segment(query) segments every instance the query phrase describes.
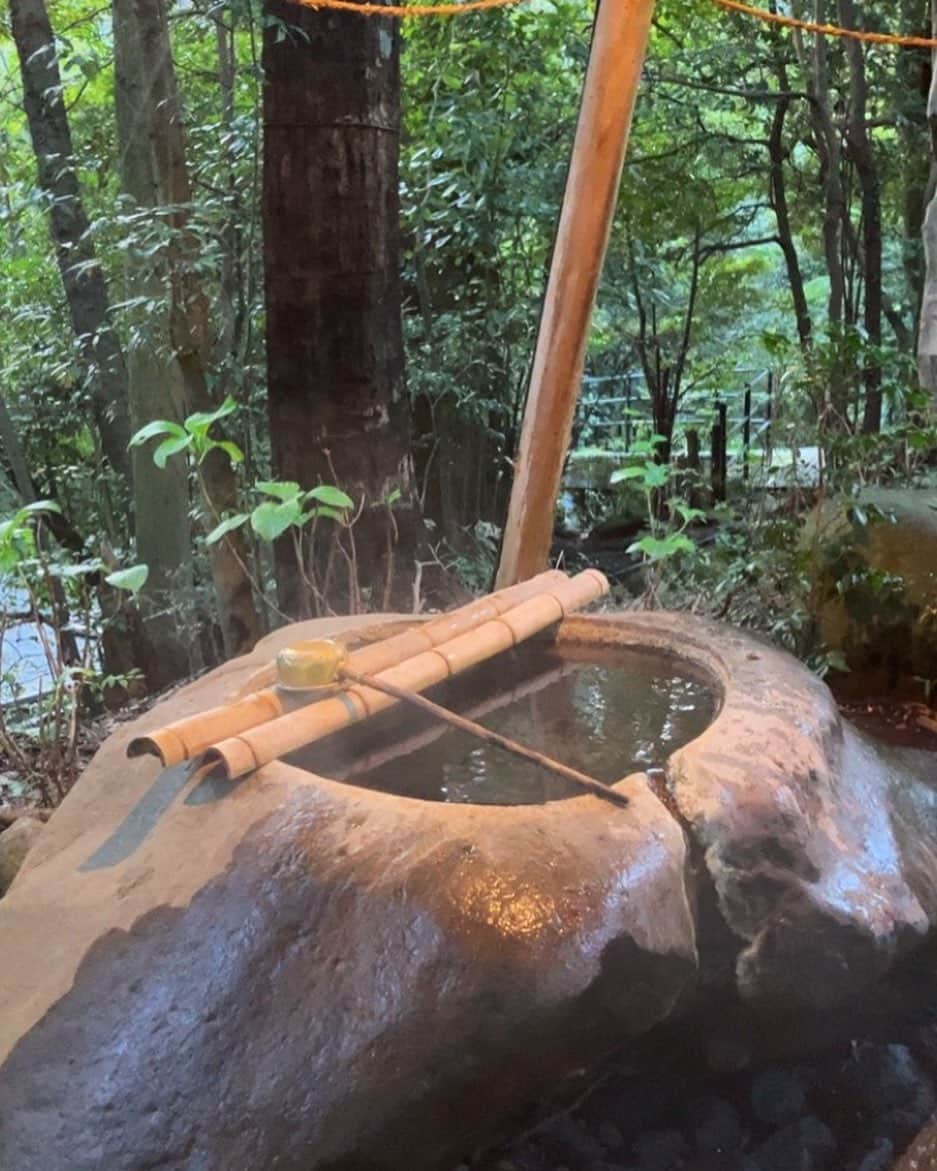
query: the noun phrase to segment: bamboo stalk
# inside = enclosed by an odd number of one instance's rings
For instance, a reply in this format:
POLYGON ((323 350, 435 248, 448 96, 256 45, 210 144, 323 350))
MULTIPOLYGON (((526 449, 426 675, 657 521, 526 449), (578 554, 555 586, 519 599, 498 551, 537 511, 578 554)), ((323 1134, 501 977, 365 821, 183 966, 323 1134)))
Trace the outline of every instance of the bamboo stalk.
POLYGON ((551 771, 577 787, 620 806, 628 806, 628 798, 608 785, 537 751, 529 748, 443 707, 423 696, 374 677, 361 674, 342 668, 340 674, 353 683, 380 691, 397 700, 408 703, 457 729, 498 747, 520 758, 551 771))
MULTIPOLYGON (((393 636, 352 652, 348 665, 361 673, 375 674, 456 636, 470 631, 556 584, 568 580, 565 574, 554 569, 531 580, 476 600, 452 612, 442 614, 393 636)), ((232 703, 208 710, 132 740, 127 749, 127 756, 156 755, 167 768, 198 755, 217 741, 233 737, 252 728, 285 716, 288 711, 277 686, 269 686, 253 692, 232 703)))
POLYGON ((592 311, 605 257, 655 0, 601 0, 598 7, 580 114, 537 341, 497 579, 502 587, 533 576, 546 564, 552 539, 555 505, 578 397, 592 311))
MULTIPOLYGON (((419 692, 486 660, 562 620, 565 615, 608 593, 608 583, 603 575, 592 569, 556 583, 550 593, 538 594, 485 623, 377 674, 378 681, 419 692)), ((203 759, 215 765, 217 771, 231 778, 239 777, 397 703, 385 692, 356 684, 334 696, 224 740, 208 748, 203 759)), ((359 671, 358 661, 348 661, 348 670, 359 671)))

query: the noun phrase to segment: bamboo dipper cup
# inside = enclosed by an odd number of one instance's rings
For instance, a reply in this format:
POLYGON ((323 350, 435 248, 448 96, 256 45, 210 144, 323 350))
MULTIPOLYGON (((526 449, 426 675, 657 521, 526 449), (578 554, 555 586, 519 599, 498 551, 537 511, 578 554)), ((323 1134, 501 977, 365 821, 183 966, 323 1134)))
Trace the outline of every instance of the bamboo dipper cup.
MULTIPOLYGON (((445 613, 350 654, 346 664, 360 674, 375 674, 454 637, 472 630, 523 602, 568 579, 562 571, 552 570, 512 587, 490 594, 449 613, 445 613)), ((129 757, 150 754, 158 756, 164 766, 169 767, 196 756, 218 741, 233 737, 251 728, 284 716, 285 712, 280 690, 274 685, 253 692, 230 704, 208 710, 132 740, 126 750, 129 757)))
MULTIPOLYGON (((420 692, 519 643, 563 619, 568 614, 608 593, 608 580, 596 570, 588 570, 571 579, 565 578, 493 619, 383 671, 376 672, 378 680, 406 690, 420 692)), ((357 683, 329 698, 294 711, 209 747, 202 759, 204 764, 214 765, 217 773, 235 779, 399 702, 385 693, 357 683)), ((348 666, 359 672, 353 655, 349 657, 348 666)))

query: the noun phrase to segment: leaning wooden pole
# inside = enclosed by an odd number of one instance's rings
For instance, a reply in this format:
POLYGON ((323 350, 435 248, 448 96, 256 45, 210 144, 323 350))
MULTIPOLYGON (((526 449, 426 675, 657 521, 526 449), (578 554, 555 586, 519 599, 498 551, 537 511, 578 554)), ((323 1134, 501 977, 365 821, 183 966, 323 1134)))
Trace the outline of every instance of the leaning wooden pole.
POLYGON ((605 257, 655 0, 599 0, 579 119, 537 342, 497 580, 498 589, 529 578, 546 566, 552 538, 555 505, 578 396, 593 306, 605 257))

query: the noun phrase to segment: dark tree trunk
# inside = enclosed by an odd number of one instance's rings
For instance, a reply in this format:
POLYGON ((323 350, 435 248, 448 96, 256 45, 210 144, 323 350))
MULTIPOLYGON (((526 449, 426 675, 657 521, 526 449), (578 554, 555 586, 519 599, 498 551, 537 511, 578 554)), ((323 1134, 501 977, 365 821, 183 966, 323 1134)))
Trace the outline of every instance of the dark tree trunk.
MULTIPOLYGON (((779 241, 784 259, 797 325, 799 342, 803 351, 809 350, 812 339, 812 325, 799 258, 794 239, 787 196, 785 169, 786 150, 784 144, 784 127, 791 100, 784 96, 777 101, 768 142, 770 162, 769 182, 770 186, 770 202, 775 214, 779 241)), ((781 80, 785 89, 788 89, 786 71, 781 80)))
MULTIPOLYGON (((847 38, 845 46, 849 67, 849 118, 846 130, 846 140, 850 159, 855 164, 861 190, 862 226, 862 256, 864 284, 863 322, 869 347, 881 347, 883 313, 881 188, 876 159, 867 128, 867 84, 863 45, 847 38)), ((865 398, 862 429, 865 433, 877 433, 882 427, 882 372, 878 355, 867 355, 864 366, 865 398)), ((839 0, 839 15, 844 27, 858 27, 853 0, 839 0)))
POLYGON ((37 165, 39 185, 48 199, 50 228, 72 324, 91 383, 94 415, 105 456, 114 469, 129 478, 130 467, 127 374, 120 343, 110 323, 108 293, 104 275, 87 235, 89 224, 81 199, 53 32, 44 0, 10 0, 11 25, 21 67, 25 108, 37 165))
MULTIPOLYGON (((333 608, 408 604, 422 524, 413 488, 401 318, 398 185, 399 124, 399 30, 394 22, 302 8, 283 0, 268 0, 264 47, 264 205, 269 419, 274 475, 309 487, 319 483, 337 484, 364 508, 352 531, 330 533, 313 563, 321 568, 323 555, 343 568, 329 577, 327 604, 333 608)), ((281 608, 296 616, 312 610, 291 544, 279 542, 277 570, 281 608)))

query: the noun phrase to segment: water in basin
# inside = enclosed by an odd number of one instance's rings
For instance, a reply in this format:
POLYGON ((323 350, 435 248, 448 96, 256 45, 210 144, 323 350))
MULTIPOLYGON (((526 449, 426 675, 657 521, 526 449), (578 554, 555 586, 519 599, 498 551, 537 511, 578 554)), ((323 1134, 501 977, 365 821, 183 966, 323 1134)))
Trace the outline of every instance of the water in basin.
MULTIPOLYGON (((700 734, 713 719, 717 703, 710 685, 685 661, 642 651, 532 641, 428 692, 430 698, 482 725, 605 782, 617 781, 629 773, 663 765, 674 751, 700 734)), ((290 762, 317 773, 360 786, 427 800, 484 804, 535 804, 577 795, 579 791, 557 775, 401 704, 397 707, 290 757, 290 762)))

